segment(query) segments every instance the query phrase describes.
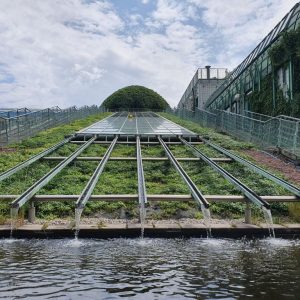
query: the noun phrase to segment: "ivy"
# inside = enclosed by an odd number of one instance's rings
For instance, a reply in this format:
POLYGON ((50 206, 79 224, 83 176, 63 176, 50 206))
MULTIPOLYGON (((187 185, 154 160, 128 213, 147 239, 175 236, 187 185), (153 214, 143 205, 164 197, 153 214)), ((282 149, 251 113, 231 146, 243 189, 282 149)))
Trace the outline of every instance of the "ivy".
POLYGON ((293 57, 297 56, 299 60, 300 56, 300 26, 295 30, 285 31, 282 33, 278 43, 273 46, 272 47, 269 51, 269 56, 271 60, 272 65, 276 68, 280 67, 283 64, 293 57))
POLYGON ((247 99, 250 105, 250 110, 259 113, 270 115, 278 115, 282 114, 300 117, 300 25, 296 30, 284 31, 279 39, 271 48, 268 53, 274 72, 264 77, 261 81, 261 86, 260 90, 254 90, 251 95, 247 96, 247 99), (290 90, 287 96, 284 95, 282 90, 278 88, 277 80, 277 76, 275 75, 279 69, 286 66, 290 60, 292 64, 292 93, 290 90), (275 98, 273 101, 273 76, 275 76, 274 80, 275 82, 275 98))
POLYGON ((261 87, 260 91, 256 90, 249 96, 247 98, 250 104, 250 110, 254 111, 255 112, 263 114, 272 115, 274 114, 273 107, 272 85, 272 77, 271 75, 267 75, 262 81, 261 83, 261 87))

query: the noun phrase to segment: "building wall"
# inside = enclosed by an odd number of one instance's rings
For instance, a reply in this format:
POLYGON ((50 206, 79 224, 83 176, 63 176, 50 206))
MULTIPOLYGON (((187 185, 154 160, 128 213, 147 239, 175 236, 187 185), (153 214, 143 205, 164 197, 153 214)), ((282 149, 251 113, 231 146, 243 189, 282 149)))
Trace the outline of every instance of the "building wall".
POLYGON ((205 104, 208 99, 212 94, 213 92, 217 90, 217 88, 225 81, 222 79, 199 79, 198 84, 198 103, 197 107, 200 109, 204 109, 205 104))
POLYGON ((211 68, 208 66, 205 68, 199 68, 196 72, 187 88, 184 93, 178 105, 178 108, 185 108, 193 111, 196 107, 202 109, 203 109, 205 104, 208 99, 212 94, 214 92, 224 83, 224 78, 228 75, 227 69, 221 68, 211 68))

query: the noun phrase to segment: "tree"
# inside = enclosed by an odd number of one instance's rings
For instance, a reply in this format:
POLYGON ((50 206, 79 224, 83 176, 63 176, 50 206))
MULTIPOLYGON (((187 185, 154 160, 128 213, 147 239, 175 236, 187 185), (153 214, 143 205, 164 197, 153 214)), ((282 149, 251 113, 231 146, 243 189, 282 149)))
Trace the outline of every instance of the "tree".
POLYGON ((140 109, 159 110, 163 110, 169 107, 169 105, 164 98, 154 91, 143 86, 133 85, 134 86, 129 86, 118 90, 108 97, 104 101, 102 105, 107 109, 119 110, 126 109, 140 109))

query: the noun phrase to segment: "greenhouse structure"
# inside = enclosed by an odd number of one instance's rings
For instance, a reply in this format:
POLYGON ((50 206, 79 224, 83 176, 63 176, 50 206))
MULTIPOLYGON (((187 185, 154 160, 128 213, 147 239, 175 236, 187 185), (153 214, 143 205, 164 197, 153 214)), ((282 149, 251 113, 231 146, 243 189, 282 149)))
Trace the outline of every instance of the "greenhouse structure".
POLYGON ((178 104, 178 108, 192 110, 196 108, 210 111, 223 110, 239 114, 243 114, 248 111, 269 115, 277 115, 282 114, 299 117, 300 113, 300 24, 300 3, 297 3, 274 28, 241 63, 231 73, 224 69, 211 69, 209 65, 202 69, 198 69, 178 104))

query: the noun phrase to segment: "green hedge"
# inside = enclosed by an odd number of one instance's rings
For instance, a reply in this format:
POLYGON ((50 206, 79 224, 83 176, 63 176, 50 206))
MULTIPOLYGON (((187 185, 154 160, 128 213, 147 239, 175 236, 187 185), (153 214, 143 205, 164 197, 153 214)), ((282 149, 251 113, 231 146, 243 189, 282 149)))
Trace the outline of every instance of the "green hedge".
POLYGON ((143 109, 160 110, 164 110, 170 106, 168 104, 164 98, 154 91, 145 87, 135 85, 137 86, 129 86, 118 90, 111 95, 104 101, 102 105, 107 109, 114 109, 118 110, 123 109, 143 109))

